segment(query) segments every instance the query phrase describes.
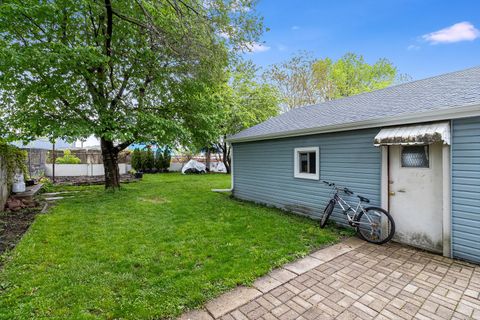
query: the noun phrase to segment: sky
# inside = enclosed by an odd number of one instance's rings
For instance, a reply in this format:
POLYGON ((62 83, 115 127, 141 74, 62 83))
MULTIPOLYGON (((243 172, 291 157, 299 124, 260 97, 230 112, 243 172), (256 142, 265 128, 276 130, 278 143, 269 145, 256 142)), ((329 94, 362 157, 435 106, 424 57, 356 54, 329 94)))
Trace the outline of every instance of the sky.
POLYGON ((253 47, 253 52, 246 53, 246 58, 250 59, 262 68, 286 60, 294 54, 304 50, 312 53, 313 57, 338 59, 347 52, 361 53, 370 64, 381 58, 387 58, 397 67, 400 73, 406 73, 415 80, 480 65, 480 1, 408 0, 289 0, 260 0, 256 9, 259 14, 264 17, 264 24, 271 30, 264 34, 261 41, 253 47))

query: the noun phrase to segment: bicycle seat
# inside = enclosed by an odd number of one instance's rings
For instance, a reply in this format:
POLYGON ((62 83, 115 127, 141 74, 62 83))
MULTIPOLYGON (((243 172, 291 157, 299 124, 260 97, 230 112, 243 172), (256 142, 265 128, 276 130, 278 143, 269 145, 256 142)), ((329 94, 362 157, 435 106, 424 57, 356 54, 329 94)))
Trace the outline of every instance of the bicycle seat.
POLYGON ((363 197, 359 195, 357 195, 360 200, 361 201, 367 203, 368 203, 371 201, 367 198, 363 197))

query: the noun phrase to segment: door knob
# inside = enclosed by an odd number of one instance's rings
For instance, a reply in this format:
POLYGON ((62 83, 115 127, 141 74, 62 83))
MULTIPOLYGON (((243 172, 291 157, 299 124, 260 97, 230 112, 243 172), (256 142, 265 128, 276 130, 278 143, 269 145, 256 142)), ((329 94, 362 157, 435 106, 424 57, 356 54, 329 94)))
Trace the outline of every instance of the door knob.
POLYGON ((389 194, 391 196, 395 195, 395 192, 394 191, 390 191, 389 194))

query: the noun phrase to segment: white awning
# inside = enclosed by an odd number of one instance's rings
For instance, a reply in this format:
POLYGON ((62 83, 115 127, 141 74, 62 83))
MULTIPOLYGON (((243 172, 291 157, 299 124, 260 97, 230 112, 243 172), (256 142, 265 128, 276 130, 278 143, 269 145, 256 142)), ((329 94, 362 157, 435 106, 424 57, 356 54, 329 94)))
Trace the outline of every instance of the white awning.
POLYGON ((392 127, 383 129, 374 137, 374 146, 389 145, 426 145, 438 142, 442 142, 445 144, 450 145, 450 127, 449 122, 439 122, 430 124, 420 125, 406 126, 392 127))

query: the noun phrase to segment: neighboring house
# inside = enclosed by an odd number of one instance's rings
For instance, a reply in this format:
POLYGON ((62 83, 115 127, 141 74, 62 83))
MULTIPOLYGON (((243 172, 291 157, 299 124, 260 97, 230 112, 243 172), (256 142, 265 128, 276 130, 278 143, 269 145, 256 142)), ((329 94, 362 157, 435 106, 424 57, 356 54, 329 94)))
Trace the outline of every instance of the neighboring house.
MULTIPOLYGON (((372 205, 380 205, 390 211, 396 222, 396 240, 405 243, 459 258, 480 262, 480 67, 403 84, 372 92, 311 106, 297 108, 234 135, 229 140, 233 147, 233 161, 232 188, 235 197, 274 206, 314 218, 320 217, 329 197, 330 189, 321 180, 331 181, 350 188, 358 194, 370 198, 372 205)), ((341 212, 335 212, 333 219, 339 221, 341 212)))
POLYGON ((27 150, 27 162, 28 172, 30 176, 35 177, 42 176, 45 172, 47 170, 46 165, 48 153, 52 151, 53 147, 57 150, 61 150, 70 149, 74 147, 74 143, 70 143, 62 139, 56 139, 54 146, 47 137, 40 137, 32 141, 25 144, 21 141, 14 141, 12 144, 22 149, 27 150))
MULTIPOLYGON (((33 149, 52 150, 53 146, 53 145, 48 138, 36 138, 38 139, 32 141, 25 144, 21 141, 16 141, 12 143, 14 145, 20 148, 25 149, 33 149)), ((64 140, 60 139, 56 139, 55 144, 55 149, 60 150, 68 149, 73 148, 75 144, 74 143, 70 143, 64 140)))

